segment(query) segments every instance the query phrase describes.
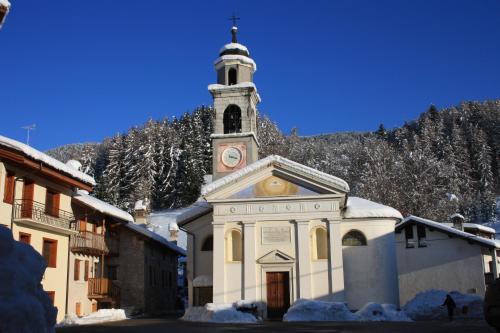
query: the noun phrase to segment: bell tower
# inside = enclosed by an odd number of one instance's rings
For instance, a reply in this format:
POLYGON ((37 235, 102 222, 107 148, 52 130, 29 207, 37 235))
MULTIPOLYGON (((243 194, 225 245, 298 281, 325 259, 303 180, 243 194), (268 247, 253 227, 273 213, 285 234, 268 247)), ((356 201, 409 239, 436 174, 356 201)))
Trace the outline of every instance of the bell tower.
POLYGON ((218 179, 258 160, 258 143, 256 135, 256 108, 260 100, 256 87, 253 81, 253 76, 256 70, 256 64, 250 57, 248 49, 237 41, 237 26, 231 28, 232 41, 222 47, 214 64, 217 75, 217 84, 212 84, 207 87, 214 99, 215 117, 214 133, 212 134, 213 156, 213 180, 218 179))

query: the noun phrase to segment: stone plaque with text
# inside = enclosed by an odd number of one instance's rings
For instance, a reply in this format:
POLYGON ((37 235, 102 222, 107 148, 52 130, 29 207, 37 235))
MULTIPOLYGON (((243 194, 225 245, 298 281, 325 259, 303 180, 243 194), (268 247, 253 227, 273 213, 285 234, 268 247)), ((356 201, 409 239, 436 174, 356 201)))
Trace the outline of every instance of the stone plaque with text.
POLYGON ((280 227, 262 227, 262 244, 267 244, 286 243, 290 243, 291 239, 291 232, 289 226, 284 226, 280 227))

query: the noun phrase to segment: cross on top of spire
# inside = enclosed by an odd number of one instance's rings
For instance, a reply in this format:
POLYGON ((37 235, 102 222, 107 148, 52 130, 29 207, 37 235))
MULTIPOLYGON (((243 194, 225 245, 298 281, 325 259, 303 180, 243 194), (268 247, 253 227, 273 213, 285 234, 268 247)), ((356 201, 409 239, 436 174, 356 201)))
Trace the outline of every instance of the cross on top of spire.
POLYGON ((238 17, 234 14, 228 19, 232 21, 233 21, 233 26, 231 30, 232 38, 232 43, 237 43, 237 34, 237 21, 240 20, 240 17, 238 17))

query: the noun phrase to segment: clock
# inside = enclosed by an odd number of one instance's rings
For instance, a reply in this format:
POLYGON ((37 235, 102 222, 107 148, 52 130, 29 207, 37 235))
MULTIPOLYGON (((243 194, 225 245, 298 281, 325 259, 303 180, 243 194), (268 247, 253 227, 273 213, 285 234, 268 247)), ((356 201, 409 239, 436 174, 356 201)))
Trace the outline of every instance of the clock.
POLYGON ((222 162, 225 166, 229 168, 233 168, 239 165, 242 160, 243 156, 242 152, 237 148, 235 147, 229 147, 225 149, 224 149, 222 153, 222 159, 221 157, 222 162))

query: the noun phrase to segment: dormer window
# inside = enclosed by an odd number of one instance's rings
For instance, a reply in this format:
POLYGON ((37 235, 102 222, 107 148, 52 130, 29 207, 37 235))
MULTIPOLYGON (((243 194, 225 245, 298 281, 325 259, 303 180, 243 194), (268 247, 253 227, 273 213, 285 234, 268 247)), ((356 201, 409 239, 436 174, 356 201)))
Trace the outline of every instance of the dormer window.
POLYGON ((230 68, 228 72, 228 85, 233 85, 237 84, 237 72, 236 68, 230 68))
POLYGON ((425 226, 419 225, 417 227, 418 246, 419 247, 427 247, 426 238, 426 230, 425 226))
POLYGON ((406 249, 407 248, 415 248, 415 243, 414 239, 413 226, 411 225, 405 227, 406 249))

